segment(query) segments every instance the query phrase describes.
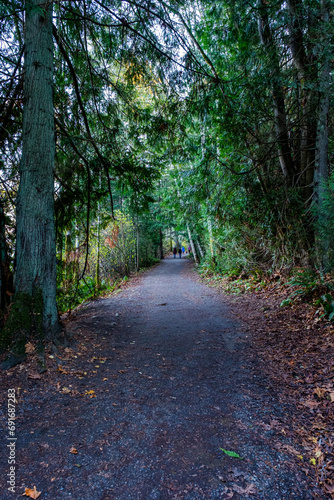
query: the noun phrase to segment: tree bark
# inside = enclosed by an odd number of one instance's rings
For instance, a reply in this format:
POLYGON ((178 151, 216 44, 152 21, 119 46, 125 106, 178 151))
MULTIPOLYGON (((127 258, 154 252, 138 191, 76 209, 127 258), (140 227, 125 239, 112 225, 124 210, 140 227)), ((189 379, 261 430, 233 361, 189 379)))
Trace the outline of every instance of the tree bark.
POLYGON ((9 262, 7 245, 5 227, 5 215, 2 200, 0 200, 0 325, 2 324, 3 316, 6 308, 10 302, 10 298, 12 290, 12 276, 9 267, 9 262))
POLYGON ((25 67, 22 158, 20 168, 20 182, 17 200, 17 227, 15 283, 16 287, 14 300, 18 303, 22 294, 36 299, 38 295, 42 302, 41 309, 43 334, 52 339, 60 329, 56 303, 56 256, 54 210, 54 177, 55 141, 53 103, 53 49, 52 26, 52 1, 41 3, 41 0, 30 0, 27 4, 25 42, 25 67))
POLYGON ((97 229, 97 243, 96 250, 97 254, 96 261, 96 270, 95 277, 96 275, 95 283, 98 291, 101 285, 100 272, 100 249, 101 243, 100 245, 101 228, 100 211, 100 207, 98 203, 97 229))
POLYGON ((204 252, 200 243, 199 239, 197 239, 197 246, 202 259, 204 259, 204 252))
MULTIPOLYGON (((322 181, 326 180, 328 176, 328 148, 329 134, 328 123, 330 103, 330 96, 331 62, 330 63, 331 54, 327 45, 328 41, 325 36, 323 40, 324 53, 322 59, 322 66, 319 77, 319 107, 317 129, 316 160, 316 167, 314 179, 314 198, 317 204, 321 204, 322 194, 322 181)), ((329 20, 329 7, 326 0, 322 0, 322 17, 325 28, 328 26, 329 20)))
MULTIPOLYGON (((331 63, 331 53, 328 47, 328 39, 326 35, 329 22, 329 5, 326 0, 322 0, 322 19, 324 24, 323 37, 323 43, 322 66, 319 77, 319 101, 318 112, 317 135, 315 158, 315 166, 313 192, 313 199, 317 206, 318 217, 326 219, 327 215, 323 209, 325 182, 328 178, 329 168, 328 147, 329 149, 329 129, 328 125, 330 104, 331 63)), ((318 234, 317 243, 317 248, 319 259, 324 269, 327 267, 328 252, 330 243, 329 237, 321 237, 318 234)))
POLYGON ((195 263, 198 264, 199 261, 197 255, 194 243, 192 237, 188 221, 186 224, 187 225, 187 229, 190 245, 192 249, 192 251, 194 258, 195 263))
POLYGON ((294 183, 295 166, 292 157, 291 149, 288 132, 287 117, 284 94, 281 81, 281 75, 278 52, 275 42, 273 38, 267 12, 267 2, 264 0, 259 0, 258 4, 259 10, 258 29, 261 42, 264 47, 269 51, 271 60, 272 72, 272 89, 273 103, 275 115, 275 125, 277 137, 276 137, 278 149, 279 160, 281 168, 287 187, 292 187, 294 183))
POLYGON ((210 249, 211 257, 212 261, 214 258, 214 241, 213 234, 211 217, 209 216, 207 219, 208 228, 209 236, 210 249))
POLYGON ((311 202, 313 187, 312 189, 315 165, 315 153, 317 122, 315 117, 317 112, 317 105, 315 95, 312 87, 316 85, 316 72, 314 68, 314 55, 308 55, 306 51, 306 45, 300 21, 303 16, 307 15, 302 0, 287 0, 286 4, 288 9, 290 19, 289 24, 289 45, 293 59, 293 61, 298 73, 299 95, 298 111, 299 121, 299 144, 297 144, 299 161, 298 170, 298 176, 299 184, 303 186, 303 194, 305 202, 311 202))
POLYGON ((159 228, 159 255, 161 260, 164 259, 163 244, 163 235, 162 230, 163 229, 159 228))

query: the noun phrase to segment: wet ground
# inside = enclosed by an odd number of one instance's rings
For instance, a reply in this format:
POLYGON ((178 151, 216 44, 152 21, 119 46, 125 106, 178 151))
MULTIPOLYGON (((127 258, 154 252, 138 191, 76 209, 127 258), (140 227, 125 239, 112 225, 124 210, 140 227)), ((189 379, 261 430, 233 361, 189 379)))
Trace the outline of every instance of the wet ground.
MULTIPOLYGON (((117 295, 96 301, 76 311, 66 326, 73 336, 73 345, 48 361, 50 370, 39 379, 32 373, 18 392, 16 431, 16 494, 8 492, 5 480, 1 486, 2 499, 21 499, 25 486, 42 492, 39 499, 116 500, 191 499, 299 499, 324 498, 312 481, 284 449, 293 445, 281 430, 280 417, 289 410, 282 406, 266 379, 259 370, 257 360, 250 352, 252 338, 231 315, 222 295, 200 283, 189 259, 167 258, 117 295)), ((18 371, 3 375, 5 389, 16 386, 19 380, 18 371)), ((1 470, 3 479, 8 469, 5 436, 2 442, 1 470)), ((4 424, 6 407, 1 405, 4 424)))

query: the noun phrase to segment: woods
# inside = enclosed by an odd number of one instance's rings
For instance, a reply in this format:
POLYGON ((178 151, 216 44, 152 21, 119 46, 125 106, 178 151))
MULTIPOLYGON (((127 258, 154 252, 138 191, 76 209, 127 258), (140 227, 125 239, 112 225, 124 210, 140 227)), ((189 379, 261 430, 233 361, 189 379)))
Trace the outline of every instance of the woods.
POLYGON ((334 0, 55 0, 0 0, 0 373, 2 387, 0 412, 11 448, 5 466, 9 492, 28 497, 69 498, 231 498, 235 495, 269 498, 332 498, 334 494, 333 443, 334 200, 333 81, 334 39, 334 0))
POLYGON ((1 199, 0 224, 2 348, 11 348, 18 358, 24 356, 24 344, 31 337, 42 343, 45 338, 58 342, 62 330, 57 316, 88 298, 112 289, 132 272, 159 260, 175 241, 190 244, 193 257, 206 271, 231 276, 270 276, 276 272, 288 279, 296 269, 306 269, 327 280, 333 268, 333 116, 332 112, 333 6, 332 1, 294 0, 268 3, 264 0, 224 2, 189 1, 128 1, 96 0, 48 2, 0 2, 1 126, 1 199))

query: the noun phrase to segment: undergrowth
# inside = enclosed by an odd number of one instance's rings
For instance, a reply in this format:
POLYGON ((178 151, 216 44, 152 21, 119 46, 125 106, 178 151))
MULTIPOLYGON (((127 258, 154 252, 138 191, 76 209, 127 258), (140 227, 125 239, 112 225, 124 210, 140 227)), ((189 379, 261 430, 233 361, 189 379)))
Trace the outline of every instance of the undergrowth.
POLYGON ((255 269, 250 270, 246 272, 241 270, 229 270, 229 273, 222 273, 216 270, 214 265, 204 262, 199 266, 198 271, 208 285, 222 289, 227 293, 240 295, 241 293, 267 291, 270 292, 277 291, 288 292, 288 297, 281 302, 281 307, 286 307, 306 303, 311 304, 315 309, 315 316, 328 319, 330 321, 334 321, 334 277, 330 274, 323 275, 318 271, 307 268, 303 268, 280 270, 274 270, 270 269, 266 271, 255 269))
POLYGON ((298 269, 288 282, 286 284, 290 292, 288 298, 282 301, 281 305, 282 307, 294 305, 299 302, 309 303, 317 307, 316 315, 317 315, 321 318, 326 318, 331 321, 334 319, 334 297, 333 299, 334 283, 333 277, 329 274, 323 275, 318 271, 310 269, 298 269))
MULTIPOLYGON (((111 283, 110 280, 101 280, 98 287, 95 278, 88 276, 76 281, 74 279, 71 275, 72 280, 62 285, 58 283, 57 294, 57 304, 59 313, 63 314, 72 310, 76 307, 84 302, 101 297, 105 296, 120 288, 130 279, 129 276, 123 276, 115 277, 111 283)), ((139 274, 149 268, 160 262, 160 259, 151 258, 146 260, 144 265, 139 269, 139 274)))
POLYGON ((86 277, 79 282, 73 285, 69 288, 59 288, 57 291, 57 301, 59 313, 62 314, 73 309, 82 303, 95 298, 111 293, 122 286, 129 278, 126 276, 116 279, 112 284, 108 284, 102 281, 99 287, 96 286, 95 280, 89 277, 86 277))

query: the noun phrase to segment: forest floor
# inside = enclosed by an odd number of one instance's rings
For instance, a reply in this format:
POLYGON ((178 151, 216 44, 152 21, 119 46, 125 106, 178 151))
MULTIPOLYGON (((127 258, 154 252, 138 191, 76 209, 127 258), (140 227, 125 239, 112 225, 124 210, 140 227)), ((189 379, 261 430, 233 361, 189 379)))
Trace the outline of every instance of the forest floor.
POLYGON ((202 283, 189 259, 167 258, 161 264, 131 281, 118 293, 80 307, 64 320, 71 339, 69 346, 47 356, 47 371, 39 375, 32 345, 26 347, 31 353, 27 361, 1 374, 1 420, 4 431, 1 446, 1 500, 20 499, 25 494, 42 499, 109 500, 192 499, 294 499, 331 498, 333 463, 332 449, 333 429, 333 330, 327 324, 309 326, 302 311, 279 309, 279 296, 255 294, 231 298, 202 283), (15 447, 8 447, 7 389, 16 389, 15 447), (11 453, 15 454, 15 493, 8 492, 10 466, 7 461, 11 453))

